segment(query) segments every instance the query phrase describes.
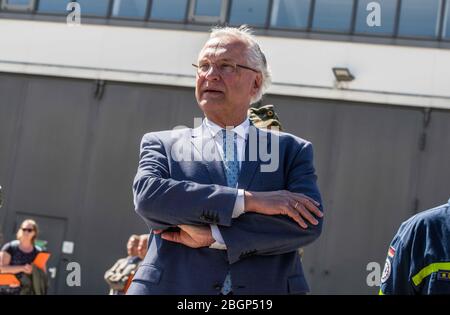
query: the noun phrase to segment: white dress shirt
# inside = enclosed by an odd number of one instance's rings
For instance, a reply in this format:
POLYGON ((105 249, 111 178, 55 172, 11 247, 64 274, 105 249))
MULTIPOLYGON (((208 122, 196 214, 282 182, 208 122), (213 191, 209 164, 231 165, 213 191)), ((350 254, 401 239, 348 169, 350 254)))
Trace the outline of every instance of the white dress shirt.
MULTIPOLYGON (((231 130, 237 134, 237 156, 239 163, 240 169, 245 156, 245 144, 247 135, 249 131, 250 122, 246 118, 242 123, 231 130)), ((221 132, 222 128, 213 122, 205 118, 204 122, 206 126, 214 140, 223 161, 224 158, 223 141, 221 132)), ((233 211, 232 218, 238 218, 243 212, 244 214, 245 207, 244 190, 239 188, 233 211)), ((226 250, 226 245, 220 232, 216 224, 211 226, 212 235, 216 242, 211 245, 210 248, 226 250)))

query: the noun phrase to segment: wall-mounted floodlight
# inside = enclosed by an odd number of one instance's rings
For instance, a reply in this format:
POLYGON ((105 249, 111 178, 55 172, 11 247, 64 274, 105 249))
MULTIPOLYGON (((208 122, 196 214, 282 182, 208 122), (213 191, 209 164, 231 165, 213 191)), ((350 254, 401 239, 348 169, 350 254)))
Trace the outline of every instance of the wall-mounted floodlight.
POLYGON ((332 68, 334 76, 338 82, 346 82, 353 81, 355 78, 351 73, 349 69, 347 68, 332 68))

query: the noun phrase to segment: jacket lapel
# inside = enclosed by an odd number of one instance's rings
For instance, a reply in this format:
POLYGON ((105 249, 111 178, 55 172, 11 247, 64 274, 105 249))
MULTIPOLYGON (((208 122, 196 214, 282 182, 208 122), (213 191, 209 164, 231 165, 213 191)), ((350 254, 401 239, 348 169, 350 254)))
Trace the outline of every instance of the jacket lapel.
POLYGON ((251 121, 249 128, 245 145, 245 160, 242 162, 241 169, 238 181, 238 188, 247 190, 249 187, 256 171, 260 166, 261 162, 259 159, 258 152, 259 138, 260 132, 259 128, 255 127, 251 121), (254 156, 250 156, 250 150, 256 152, 256 161, 254 156), (252 162, 251 157, 253 160, 252 162))

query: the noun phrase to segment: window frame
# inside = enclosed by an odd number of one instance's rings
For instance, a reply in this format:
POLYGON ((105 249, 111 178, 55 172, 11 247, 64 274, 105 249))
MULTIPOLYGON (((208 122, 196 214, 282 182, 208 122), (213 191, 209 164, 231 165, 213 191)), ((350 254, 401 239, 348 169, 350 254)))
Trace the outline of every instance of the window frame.
POLYGON ((36 0, 28 0, 28 5, 9 4, 8 5, 7 0, 0 0, 1 2, 1 10, 8 11, 30 12, 33 12, 35 9, 36 4, 36 0))
MULTIPOLYGON (((65 10, 64 12, 59 12, 41 11, 39 10, 40 0, 36 0, 36 4, 34 10, 33 9, 33 14, 35 14, 38 16, 52 16, 56 17, 67 16, 67 13, 68 15, 70 11, 65 10)), ((67 9, 67 4, 70 2, 77 2, 74 0, 67 0, 66 7, 67 9)))
POLYGON ((142 17, 124 16, 117 16, 113 15, 113 10, 115 2, 115 0, 111 0, 109 6, 107 19, 118 20, 132 21, 143 22, 148 21, 150 17, 150 13, 152 2, 152 0, 146 0, 146 9, 143 16, 142 17))
POLYGON ((173 20, 156 18, 152 17, 153 10, 154 0, 148 0, 148 7, 147 14, 148 14, 145 20, 146 21, 151 23, 155 22, 156 23, 171 24, 175 25, 186 24, 190 24, 190 22, 188 19, 190 4, 192 0, 185 0, 188 2, 187 3, 183 18, 179 20, 173 20))
MULTIPOLYGON (((108 2, 105 15, 100 15, 89 13, 83 13, 83 11, 82 12, 82 17, 91 18, 103 19, 107 20, 107 19, 111 18, 112 9, 114 0, 107 0, 108 2)), ((69 1, 78 2, 79 4, 78 0, 67 0, 69 1)), ((83 10, 83 6, 80 5, 82 9, 83 10)))
POLYGON ((408 35, 402 34, 400 32, 402 9, 403 1, 399 0, 398 10, 397 14, 396 29, 395 38, 402 39, 413 39, 422 40, 441 41, 443 29, 441 24, 443 23, 442 18, 443 17, 442 12, 445 8, 447 0, 440 0, 439 6, 437 12, 435 28, 435 36, 408 35))
MULTIPOLYGON (((356 32, 356 21, 357 5, 360 0, 353 0, 353 12, 350 31, 346 33, 312 29, 316 7, 317 0, 311 0, 310 9, 307 28, 290 28, 271 26, 271 17, 274 0, 268 0, 268 10, 266 20, 266 25, 253 25, 252 28, 265 35, 298 38, 309 38, 325 40, 352 41, 370 43, 391 44, 404 46, 450 48, 450 33, 445 38, 446 22, 450 24, 450 0, 442 0, 442 6, 437 18, 437 37, 407 36, 399 34, 401 9, 403 0, 398 0, 394 20, 394 29, 392 34, 362 33, 356 32)), ((153 27, 165 29, 187 29, 196 31, 201 30, 208 31, 207 27, 209 22, 205 19, 191 19, 190 11, 194 10, 195 0, 186 0, 186 6, 184 17, 180 20, 170 20, 151 18, 154 0, 147 0, 147 10, 144 18, 112 16, 113 0, 109 0, 109 8, 107 16, 87 15, 84 21, 88 24, 120 25, 127 25, 135 27, 153 27)), ((7 4, 5 0, 0 0, 0 17, 28 20, 55 21, 62 21, 68 13, 44 12, 38 10, 39 0, 29 0, 27 5, 7 4)), ((220 24, 230 23, 232 0, 225 0, 226 8, 222 10, 220 24)), ((214 23, 218 23, 216 18, 214 23)))
MULTIPOLYGON (((253 29, 272 29, 272 28, 268 26, 270 25, 270 21, 271 13, 273 5, 273 0, 267 0, 267 10, 266 14, 264 18, 264 23, 260 25, 256 25, 249 23, 244 23, 249 26, 253 29)), ((231 10, 235 0, 229 0, 229 3, 226 21, 228 25, 235 27, 240 24, 232 24, 231 21, 231 10)))
POLYGON ((188 15, 188 22, 197 23, 225 23, 225 22, 227 18, 228 9, 230 5, 230 0, 221 0, 221 4, 220 15, 218 16, 206 16, 196 15, 195 13, 195 9, 197 2, 197 0, 190 0, 189 2, 188 15))
POLYGON ((272 20, 273 16, 272 12, 274 7, 274 0, 270 0, 269 11, 268 13, 269 15, 267 23, 267 27, 268 29, 279 30, 296 31, 303 32, 309 32, 311 31, 310 26, 311 28, 312 16, 313 12, 315 3, 315 0, 310 0, 310 4, 308 9, 307 18, 306 24, 305 27, 292 27, 276 26, 272 25, 272 20))
POLYGON ((351 34, 357 36, 368 36, 372 37, 391 38, 397 38, 398 28, 399 16, 400 12, 401 0, 397 0, 397 2, 394 9, 393 16, 392 32, 390 34, 386 33, 380 33, 360 32, 356 30, 357 23, 358 19, 358 12, 359 0, 356 0, 355 8, 355 18, 353 22, 353 30, 351 34))
POLYGON ((312 4, 311 14, 310 27, 308 28, 308 32, 317 33, 333 34, 344 35, 353 35, 355 27, 356 19, 356 13, 358 2, 358 0, 351 0, 352 2, 351 12, 350 13, 349 26, 347 30, 338 30, 319 28, 314 28, 315 15, 317 10, 317 1, 313 0, 312 4))
POLYGON ((441 20, 440 29, 439 33, 438 40, 445 42, 450 42, 450 31, 449 34, 445 34, 446 26, 448 26, 445 24, 450 24, 450 0, 443 0, 443 6, 441 14, 441 20))

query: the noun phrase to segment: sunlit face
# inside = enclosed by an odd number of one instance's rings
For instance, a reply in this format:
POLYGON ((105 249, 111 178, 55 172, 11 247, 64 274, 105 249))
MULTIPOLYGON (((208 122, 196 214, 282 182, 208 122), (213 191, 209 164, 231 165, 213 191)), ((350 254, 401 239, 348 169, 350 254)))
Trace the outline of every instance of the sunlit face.
POLYGON ((142 259, 144 259, 146 255, 147 251, 148 243, 148 235, 141 235, 137 249, 138 253, 138 256, 142 259))
POLYGON ((138 249, 139 239, 135 237, 130 237, 130 238, 127 243, 127 252, 129 256, 137 256, 138 254, 138 249))
POLYGON ((21 226, 18 235, 19 235, 19 239, 23 241, 25 240, 29 241, 33 240, 34 236, 36 235, 36 231, 35 230, 34 225, 28 222, 24 222, 21 226))
POLYGON ((198 64, 209 63, 213 66, 205 74, 197 74, 196 81, 196 99, 201 109, 208 118, 215 118, 220 117, 224 122, 229 118, 240 116, 245 117, 252 97, 258 93, 262 81, 262 77, 261 73, 238 67, 235 73, 224 73, 219 70, 217 65, 225 62, 229 62, 251 67, 248 62, 247 57, 247 45, 238 39, 231 37, 213 38, 207 42, 199 54, 198 64))

